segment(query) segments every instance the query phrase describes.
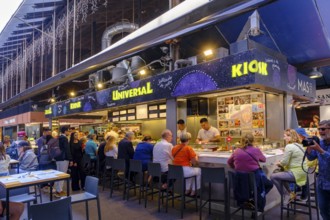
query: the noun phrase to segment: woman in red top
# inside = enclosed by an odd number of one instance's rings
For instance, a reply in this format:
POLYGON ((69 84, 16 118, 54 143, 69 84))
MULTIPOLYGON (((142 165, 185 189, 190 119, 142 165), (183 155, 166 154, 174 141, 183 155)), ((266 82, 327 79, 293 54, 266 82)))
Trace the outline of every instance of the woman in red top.
POLYGON ((185 195, 196 196, 195 185, 196 184, 197 188, 197 190, 200 189, 201 175, 201 169, 196 167, 192 167, 192 165, 194 165, 198 163, 196 154, 192 148, 191 146, 188 146, 190 135, 186 133, 182 133, 180 137, 181 144, 175 146, 172 150, 173 160, 173 164, 183 166, 183 169, 184 177, 197 176, 196 178, 197 184, 193 180, 195 179, 191 178, 186 180, 186 190, 185 195))

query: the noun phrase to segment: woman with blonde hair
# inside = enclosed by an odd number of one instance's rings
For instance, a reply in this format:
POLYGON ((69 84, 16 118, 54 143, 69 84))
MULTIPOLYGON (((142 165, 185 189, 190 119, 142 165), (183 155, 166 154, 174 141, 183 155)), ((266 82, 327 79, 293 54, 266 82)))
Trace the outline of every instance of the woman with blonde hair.
MULTIPOLYGON (((299 134, 293 129, 286 129, 284 132, 284 139, 286 143, 282 160, 277 163, 277 167, 278 166, 284 170, 281 172, 273 173, 270 178, 276 187, 279 192, 284 198, 284 203, 285 205, 291 202, 296 199, 296 194, 290 190, 289 186, 287 182, 288 181, 295 182, 298 186, 302 186, 306 184, 306 174, 303 170, 301 166, 305 151, 300 143, 299 134), (286 181, 283 185, 285 189, 282 191, 281 185, 282 181, 286 181)), ((305 166, 305 171, 307 168, 305 166)))
POLYGON ((7 154, 6 153, 4 144, 0 142, 0 176, 7 176, 9 173, 8 166, 9 168, 10 160, 10 156, 7 154))
POLYGON ((104 152, 105 156, 110 157, 112 157, 116 159, 118 155, 118 149, 115 143, 116 139, 114 136, 109 135, 107 136, 106 137, 106 143, 104 148, 104 152))

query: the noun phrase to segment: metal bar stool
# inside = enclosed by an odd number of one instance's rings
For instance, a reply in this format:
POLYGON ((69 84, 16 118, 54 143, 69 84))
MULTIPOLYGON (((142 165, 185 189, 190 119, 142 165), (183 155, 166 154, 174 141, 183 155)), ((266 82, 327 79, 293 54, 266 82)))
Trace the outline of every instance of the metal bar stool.
POLYGON ((186 186, 186 180, 192 178, 194 179, 195 183, 197 183, 197 179, 196 176, 184 177, 183 168, 182 166, 170 165, 171 164, 168 165, 169 169, 167 179, 166 201, 166 213, 168 210, 168 201, 170 196, 172 200, 172 207, 174 207, 174 198, 181 198, 181 209, 180 207, 181 213, 181 218, 183 218, 183 211, 185 207, 185 203, 189 203, 195 201, 196 212, 198 211, 197 192, 197 184, 195 184, 195 190, 196 194, 189 200, 186 200, 186 194, 185 196, 186 186), (174 195, 174 184, 171 183, 175 181, 178 181, 180 185, 181 184, 178 191, 178 195, 174 195), (169 192, 170 188, 172 192, 172 194, 173 195, 169 196, 169 192))
POLYGON ((162 176, 161 167, 159 163, 155 163, 149 162, 148 165, 148 177, 152 176, 150 183, 146 186, 145 193, 145 207, 146 209, 147 205, 148 196, 152 195, 152 200, 154 194, 158 194, 158 212, 160 212, 160 200, 161 202, 161 199, 163 204, 164 192, 166 191, 162 190, 161 189, 162 185, 162 181, 161 180, 162 176), (154 183, 156 179, 158 179, 157 186, 157 190, 154 190, 154 183), (148 191, 150 188, 152 192, 148 193, 148 191))
POLYGON ((123 199, 125 199, 126 193, 126 189, 127 181, 125 177, 125 173, 126 167, 125 159, 113 159, 112 162, 111 166, 112 166, 111 176, 110 187, 110 198, 112 198, 113 191, 114 187, 114 184, 117 184, 118 188, 120 185, 124 185, 123 199), (123 177, 120 177, 118 174, 119 170, 120 171, 124 172, 123 177))
MULTIPOLYGON (((281 194, 281 207, 280 205, 281 213, 281 220, 283 219, 283 213, 285 209, 287 212, 287 216, 288 218, 291 210, 294 214, 297 212, 299 213, 308 215, 310 220, 312 219, 312 206, 309 180, 309 176, 307 175, 306 183, 307 189, 307 200, 306 202, 300 201, 296 199, 290 203, 286 205, 283 202, 284 193, 281 194), (300 206, 309 208, 306 211, 298 209, 297 210, 297 205, 300 206)), ((296 184, 296 182, 294 181, 281 181, 281 190, 283 193, 283 184, 286 183, 292 183, 296 184)), ((317 208, 316 208, 317 210, 319 209, 317 208)))
POLYGON ((222 168, 213 168, 201 167, 201 193, 199 210, 200 214, 200 219, 202 219, 202 209, 205 205, 209 205, 208 209, 210 215, 211 213, 211 202, 220 202, 224 203, 225 209, 225 218, 228 219, 229 217, 229 201, 227 183, 227 179, 225 175, 225 170, 222 166, 222 168), (223 188, 224 198, 220 200, 218 199, 211 199, 212 193, 211 191, 212 183, 222 184, 223 188), (203 193, 206 189, 208 196, 203 202, 203 193), (204 186, 207 184, 208 187, 204 186))
MULTIPOLYGON (((245 210, 249 210, 252 211, 252 217, 256 220, 258 219, 258 210, 257 203, 258 205, 257 191, 257 187, 255 179, 255 174, 252 172, 247 172, 245 173, 241 172, 237 172, 229 170, 228 172, 229 182, 229 194, 233 191, 235 196, 234 196, 237 202, 238 207, 234 212, 230 213, 230 217, 235 214, 239 211, 241 210, 242 212, 242 219, 245 219, 244 212, 245 210), (246 191, 248 192, 248 195, 244 196, 245 195, 242 191, 240 186, 242 186, 246 187, 246 191), (253 202, 248 200, 252 199, 254 204, 250 204, 253 202)), ((262 213, 262 217, 264 220, 264 213, 262 213)))
POLYGON ((128 178, 127 195, 127 200, 129 200, 129 194, 130 190, 134 189, 136 195, 136 189, 139 188, 139 204, 141 204, 141 198, 143 193, 144 195, 144 173, 142 167, 142 162, 143 161, 130 159, 130 164, 128 178), (133 178, 135 178, 135 180, 134 182, 130 181, 132 177, 132 175, 134 175, 133 178), (138 178, 138 182, 137 180, 138 178))

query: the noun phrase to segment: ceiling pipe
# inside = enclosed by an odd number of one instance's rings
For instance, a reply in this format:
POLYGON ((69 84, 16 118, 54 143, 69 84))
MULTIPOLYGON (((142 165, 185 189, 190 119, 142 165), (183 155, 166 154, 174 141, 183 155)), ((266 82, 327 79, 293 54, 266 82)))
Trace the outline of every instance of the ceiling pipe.
POLYGON ((102 39, 102 50, 106 49, 108 47, 112 44, 112 40, 115 35, 123 33, 131 33, 138 29, 139 27, 139 25, 137 24, 131 23, 127 21, 121 21, 123 22, 119 22, 109 27, 103 32, 102 39))
POLYGON ((246 12, 255 9, 261 5, 269 4, 275 0, 257 0, 249 1, 245 0, 217 1, 201 0, 196 2, 195 0, 187 0, 171 10, 183 10, 190 9, 185 14, 175 15, 175 17, 168 17, 169 11, 163 15, 151 22, 158 22, 166 18, 168 22, 164 22, 155 29, 147 30, 144 28, 147 24, 139 29, 140 33, 132 41, 132 36, 128 36, 105 50, 52 77, 45 80, 41 83, 27 89, 16 95, 5 102, 0 104, 0 109, 6 108, 40 94, 46 92, 55 87, 80 77, 88 73, 94 72, 105 67, 114 62, 117 62, 135 54, 145 49, 163 42, 167 39, 172 39, 174 35, 182 33, 187 33, 194 30, 193 26, 200 27, 205 26, 246 12))

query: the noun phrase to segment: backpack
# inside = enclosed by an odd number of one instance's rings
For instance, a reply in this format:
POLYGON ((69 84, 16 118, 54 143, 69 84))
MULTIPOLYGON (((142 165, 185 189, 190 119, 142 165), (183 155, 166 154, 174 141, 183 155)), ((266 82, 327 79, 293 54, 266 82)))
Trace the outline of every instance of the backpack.
POLYGON ((62 151, 59 145, 59 139, 57 138, 53 138, 49 140, 47 144, 49 149, 48 148, 48 153, 51 159, 53 159, 61 155, 62 153, 62 151))
POLYGON ((40 147, 39 160, 39 164, 41 164, 42 165, 51 163, 52 159, 49 154, 49 148, 47 144, 46 145, 46 141, 44 138, 43 143, 43 144, 41 148, 40 147))
POLYGON ((12 145, 6 148, 6 154, 8 154, 9 155, 11 159, 13 159, 17 160, 18 158, 17 144, 14 142, 12 145))

